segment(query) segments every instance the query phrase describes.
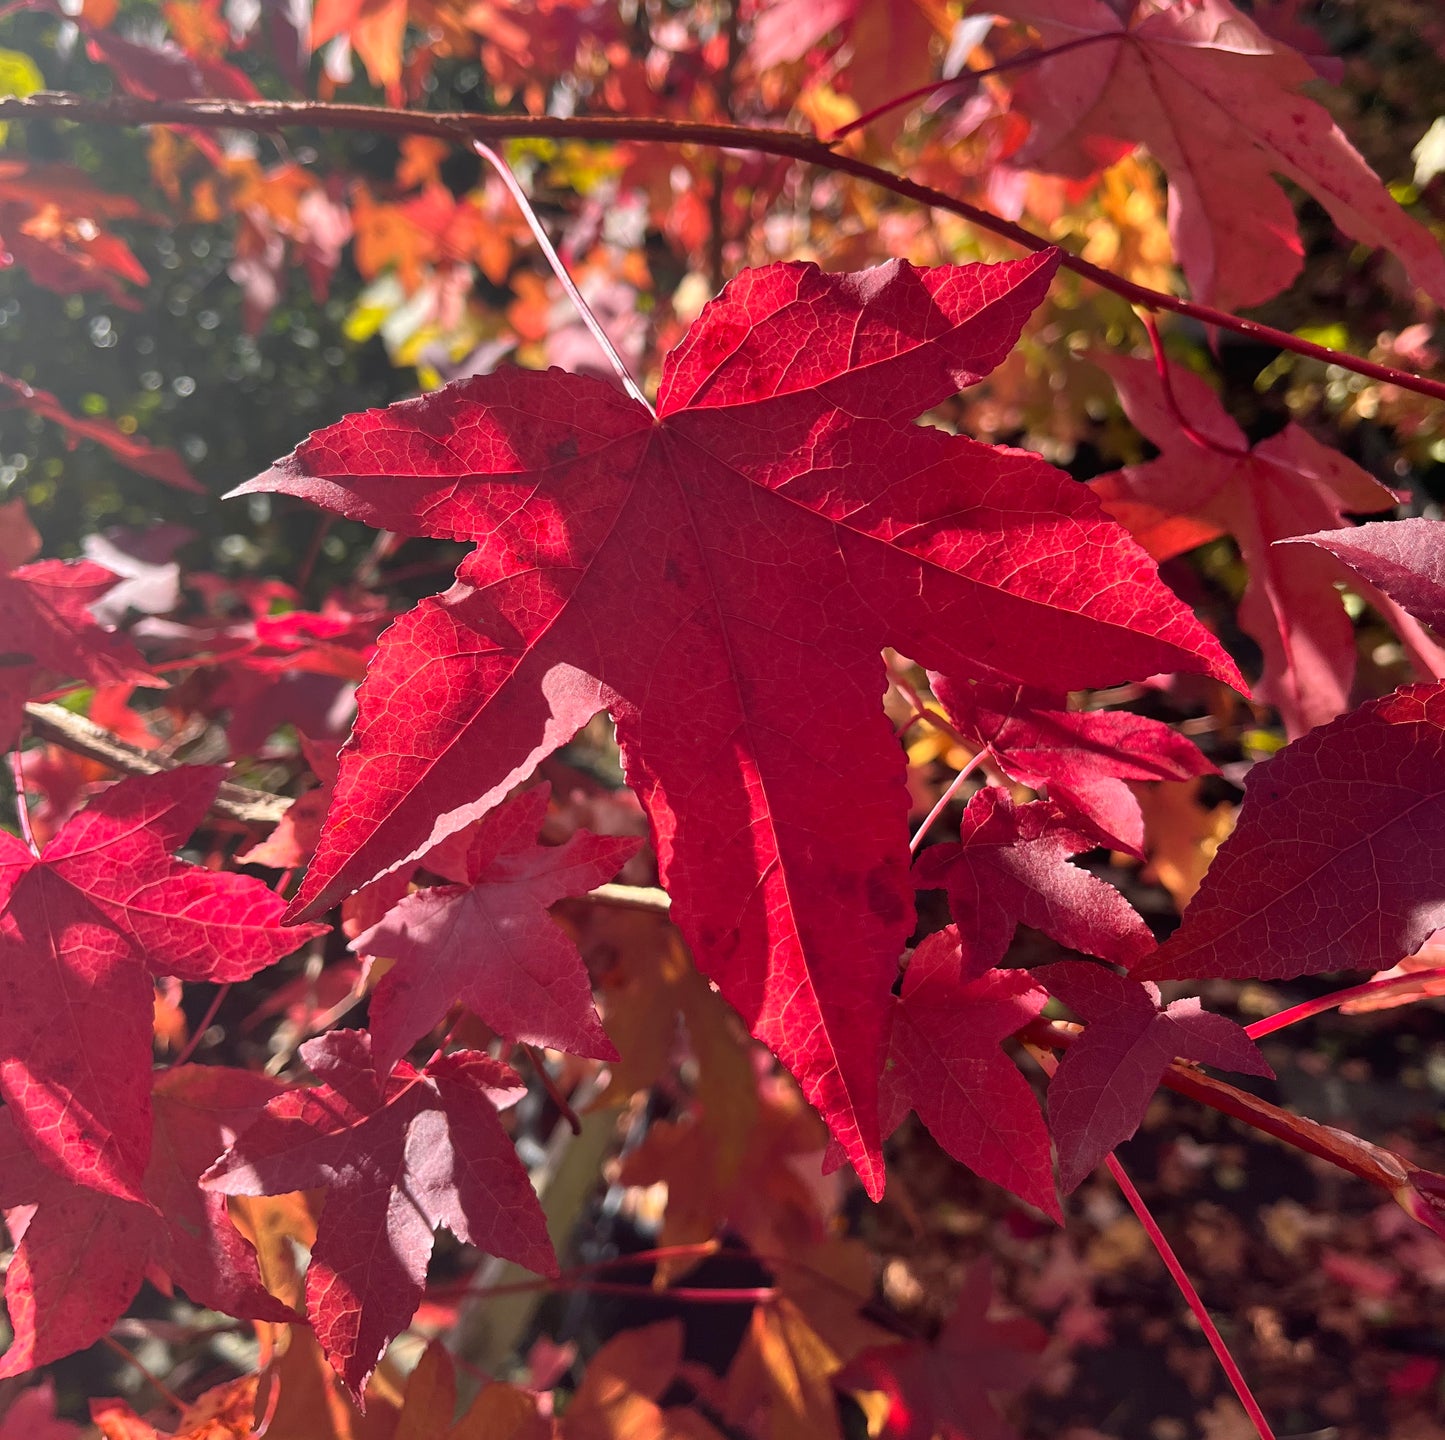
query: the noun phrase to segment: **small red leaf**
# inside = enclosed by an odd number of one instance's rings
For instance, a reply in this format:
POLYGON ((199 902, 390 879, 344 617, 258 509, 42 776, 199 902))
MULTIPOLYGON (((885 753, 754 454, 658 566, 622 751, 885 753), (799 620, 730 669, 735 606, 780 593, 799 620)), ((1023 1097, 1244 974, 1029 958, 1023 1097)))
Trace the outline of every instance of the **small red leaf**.
POLYGON ((159 1075, 154 1094, 155 1142, 143 1186, 144 1203, 136 1203, 69 1183, 39 1163, 20 1138, 12 1109, 0 1112, 0 1207, 9 1212, 17 1248, 6 1275, 5 1290, 14 1338, 0 1365, 0 1377, 14 1375, 92 1345, 118 1321, 148 1273, 159 1271, 196 1302, 236 1317, 283 1322, 296 1317, 263 1289, 254 1251, 230 1223, 223 1197, 200 1191, 198 1177, 234 1133, 250 1124, 280 1086, 262 1075, 219 1067, 182 1066, 159 1075))
POLYGON ((965 978, 982 974, 1002 961, 1019 923, 1029 924, 1071 949, 1097 955, 1127 967, 1154 950, 1154 939, 1144 922, 1113 885, 1068 862, 1069 857, 1095 847, 1092 839, 1076 834, 1048 802, 1016 805, 1005 790, 986 786, 971 798, 961 822, 961 843, 930 846, 918 858, 913 872, 920 888, 946 888, 963 947, 965 978))
POLYGON ((1085 1030, 1068 1049, 1048 1087, 1048 1121, 1058 1150, 1060 1182, 1065 1194, 1077 1187, 1111 1150, 1134 1134, 1166 1068, 1174 1058, 1185 1058, 1249 1074, 1268 1076, 1274 1074, 1244 1030, 1223 1016, 1203 1012, 1197 998, 1181 999, 1160 1010, 1158 989, 1091 963, 1067 961, 1040 968, 1036 978, 1087 1023, 1085 1030))
POLYGON ((66 823, 37 860, 15 837, 0 833, 0 1036, 0 1085, 21 1135, 59 1175, 143 1203, 142 1177, 150 1152, 152 975, 212 981, 244 980, 327 929, 323 926, 282 927, 280 898, 254 878, 215 872, 175 860, 171 855, 198 825, 225 772, 223 767, 187 767, 116 783, 66 823))
POLYGON ((204 1187, 225 1195, 269 1195, 325 1186, 327 1196, 306 1280, 307 1314, 333 1367, 357 1399, 387 1345, 409 1324, 420 1303, 435 1229, 442 1224, 463 1241, 546 1275, 558 1273, 543 1214, 527 1175, 496 1113, 496 1103, 515 1099, 524 1088, 513 1070, 475 1051, 460 1051, 440 1057, 421 1073, 403 1063, 383 1082, 377 1079, 367 1034, 335 1030, 301 1047, 301 1056, 321 1084, 313 1088, 295 1088, 279 1096, 203 1177, 204 1187))
POLYGON ((460 883, 424 889, 404 897, 381 921, 356 937, 349 946, 356 953, 388 957, 395 962, 376 987, 370 1005, 372 1043, 378 1074, 384 1074, 444 1015, 454 1000, 466 1005, 503 1037, 602 1059, 618 1058, 596 1012, 586 968, 574 942, 549 918, 546 908, 565 896, 581 895, 610 879, 642 843, 636 838, 609 838, 578 831, 563 846, 543 847, 534 838, 546 812, 550 787, 544 785, 525 792, 484 817, 475 831, 453 837, 424 859, 426 866, 460 883))
POLYGON ((1048 1000, 1044 990, 1024 971, 991 970, 973 979, 963 979, 958 933, 952 927, 927 938, 913 954, 905 974, 901 995, 895 1005, 889 1067, 884 1084, 885 1129, 890 1129, 912 1108, 946 1152, 969 1168, 1061 1221, 1048 1131, 1035 1094, 1000 1044, 1041 1012, 1048 1000))

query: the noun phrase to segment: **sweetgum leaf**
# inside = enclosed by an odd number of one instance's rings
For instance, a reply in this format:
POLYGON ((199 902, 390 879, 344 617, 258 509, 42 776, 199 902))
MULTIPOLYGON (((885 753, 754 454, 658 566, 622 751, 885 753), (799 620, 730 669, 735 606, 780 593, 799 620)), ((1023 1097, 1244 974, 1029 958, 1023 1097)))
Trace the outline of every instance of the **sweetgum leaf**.
POLYGON ((1418 518, 1370 523, 1354 528, 1299 535, 1277 544, 1310 545, 1325 549, 1421 621, 1445 634, 1445 533, 1445 521, 1418 518))
POLYGON ((1428 934, 1445 925, 1445 684, 1404 687, 1311 732, 1252 770, 1235 829, 1221 846, 1177 932, 1133 973, 1148 979, 1252 977, 1275 980, 1341 969, 1388 967, 1417 950, 1428 934))
POLYGON ((1221 533, 1234 536, 1250 576, 1237 611, 1240 626, 1259 643, 1264 657, 1257 695, 1278 707, 1291 737, 1330 720, 1348 707, 1356 656, 1353 628, 1335 584, 1342 575, 1333 561, 1310 548, 1273 546, 1276 539, 1346 525, 1345 513, 1367 513, 1394 507, 1397 497, 1356 464, 1294 423, 1252 447, 1204 379, 1177 366, 1170 368, 1170 388, 1178 408, 1172 409, 1154 365, 1140 358, 1113 355, 1094 357, 1114 382, 1128 418, 1162 453, 1155 459, 1096 477, 1089 483, 1111 514, 1130 529, 1158 560, 1167 559, 1221 533))
POLYGON ((964 977, 958 932, 950 927, 927 938, 912 955, 894 1011, 888 1070, 884 1085, 886 1130, 912 1108, 945 1151, 955 1159, 1061 1222, 1049 1136, 1035 1093, 1000 1045, 1042 1011, 1048 995, 1026 971, 994 969, 972 978, 964 977))
POLYGON ((427 857, 427 867, 459 883, 419 890, 403 898, 380 922, 356 936, 349 947, 357 953, 388 957, 395 962, 373 991, 369 1011, 375 1064, 383 1076, 441 1018, 456 999, 506 1038, 603 1059, 619 1058, 596 1013, 586 968, 574 942, 550 919, 546 908, 567 895, 581 895, 612 878, 641 843, 634 837, 605 837, 578 831, 563 846, 539 846, 535 836, 546 813, 550 786, 527 791, 488 814, 480 824, 466 848, 456 856, 450 839, 427 857))
POLYGON ((962 682, 931 674, 930 685, 953 726, 968 742, 988 747, 1004 774, 1017 782, 1046 792, 1049 800, 1105 845, 1143 858, 1144 824, 1142 812, 1128 781, 1178 780, 1216 772, 1214 767, 1193 743, 1158 720, 1122 711, 1068 711, 1066 694, 986 679, 962 682))
POLYGON ((1230 310, 1258 304, 1283 290, 1299 272, 1303 252, 1292 205, 1275 177, 1285 177, 1314 195, 1344 232, 1368 246, 1389 250, 1400 259, 1413 283, 1445 304, 1445 257, 1433 235, 1400 208, 1324 107, 1299 91, 1314 76, 1308 61, 1226 0, 1157 4, 1139 0, 994 0, 989 9, 1032 26, 1046 48, 1099 35, 1100 40, 1018 71, 1012 109, 1032 122, 1029 135, 1013 164, 1076 178, 1090 177, 1141 144, 1168 175, 1170 230, 1179 263, 1196 298, 1230 310))
POLYGON ((1039 929, 1064 946, 1130 966, 1156 947, 1151 931, 1116 887, 1068 861, 1070 857, 1095 847, 1092 839, 1078 834, 1047 801, 1018 805, 1003 789, 986 785, 970 799, 961 823, 961 843, 930 846, 915 862, 914 875, 919 888, 945 888, 962 945, 962 977, 979 976, 1002 962, 1019 922, 1039 929))
POLYGON ((277 1097, 202 1178, 204 1187, 224 1195, 269 1195, 320 1187, 328 1191, 306 1280, 307 1315, 333 1367, 357 1399, 387 1345, 411 1322, 421 1298, 436 1227, 445 1224, 460 1240, 547 1275, 558 1271, 537 1196, 496 1112, 496 1103, 516 1100, 524 1088, 513 1070, 475 1051, 460 1051, 439 1057, 423 1072, 401 1064, 383 1081, 377 1079, 367 1034, 357 1031, 333 1031, 302 1046, 300 1056, 321 1083, 313 1088, 294 1088, 277 1097))
POLYGON ((486 810, 601 708, 612 712, 629 780, 648 813, 674 916, 705 973, 801 1082, 874 1195, 882 1190, 876 1097, 888 993, 911 921, 903 757, 881 708, 886 643, 932 668, 965 675, 978 663, 1026 682, 1079 687, 1183 667, 1239 678, 1218 645, 1159 583, 1154 567, 1079 485, 1033 456, 913 425, 914 416, 990 371, 1007 353, 1057 263, 1051 253, 1008 264, 915 269, 902 261, 838 277, 801 263, 744 272, 705 310, 664 364, 657 417, 604 382, 559 372, 500 371, 321 430, 242 491, 286 492, 396 532, 478 541, 450 592, 423 602, 385 634, 363 687, 329 822, 293 913, 315 914, 381 872, 408 862, 486 810))
POLYGON ((1176 1056, 1250 1074, 1272 1077, 1273 1072, 1244 1030, 1226 1017, 1202 1011, 1198 998, 1183 998, 1161 1009, 1158 988, 1087 962, 1065 961, 1039 969, 1035 977, 1088 1024, 1067 1051, 1048 1087, 1049 1127, 1058 1149, 1060 1184, 1067 1195, 1117 1146, 1134 1134, 1167 1066, 1176 1056))
POLYGON ((254 1251, 229 1222, 224 1197, 201 1192, 198 1177, 235 1133, 249 1125, 280 1086, 262 1075, 221 1067, 180 1066, 158 1076, 154 1096, 155 1142, 144 1179, 144 1204, 72 1184, 42 1165, 21 1141, 11 1108, 0 1113, 0 1204, 20 1234, 5 1279, 5 1294, 15 1338, 0 1363, 0 1377, 8 1377, 87 1347, 108 1332, 132 1300, 146 1275, 157 1272, 181 1287, 193 1301, 236 1317, 285 1322, 298 1317, 263 1288, 254 1251))
POLYGON ((226 768, 189 766, 119 782, 70 819, 37 858, 14 836, 0 833, 0 1084, 18 1131, 47 1165, 74 1182, 144 1203, 142 1176, 150 1156, 152 975, 221 982, 246 979, 320 933, 326 926, 282 927, 280 898, 258 880, 182 863, 171 856, 201 821, 226 768))
POLYGON ((1014 1440, 1015 1431, 1002 1419, 992 1397, 1023 1391, 1038 1372, 1040 1355, 1049 1337, 1033 1319, 1022 1316, 989 1319, 993 1290, 991 1264, 986 1258, 974 1262, 967 1271, 954 1310, 932 1343, 910 1342, 873 1347, 857 1355, 834 1379, 841 1390, 883 1392, 889 1404, 879 1434, 885 1440, 1014 1440))

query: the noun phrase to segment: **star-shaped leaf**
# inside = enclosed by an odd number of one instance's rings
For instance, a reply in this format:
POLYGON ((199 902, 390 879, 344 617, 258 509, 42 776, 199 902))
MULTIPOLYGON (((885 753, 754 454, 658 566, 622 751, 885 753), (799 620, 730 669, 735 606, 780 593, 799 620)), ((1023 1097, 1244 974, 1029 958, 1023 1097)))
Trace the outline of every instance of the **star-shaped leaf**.
POLYGON ((85 1348, 109 1332, 148 1275, 179 1285, 193 1301, 233 1316, 283 1322, 297 1317, 263 1288, 254 1251, 229 1222, 225 1198, 200 1191, 198 1177, 237 1133, 251 1123, 279 1086, 261 1075, 220 1067, 181 1066, 160 1074, 154 1092, 155 1141, 144 1179, 144 1204, 69 1183, 39 1162, 19 1137, 12 1108, 0 1113, 0 1205, 9 1216, 17 1248, 6 1274, 5 1291, 14 1338, 0 1365, 0 1377, 11 1376, 85 1348))
POLYGON ((259 881, 179 862, 172 855, 198 825, 225 774, 224 767, 190 766, 118 782, 68 821, 37 858, 15 837, 0 833, 0 1084, 19 1132, 47 1165, 76 1182, 140 1202, 150 1149, 152 975, 221 982, 246 979, 325 930, 325 926, 282 927, 280 899, 259 881))
POLYGON ((903 757, 882 711, 882 646, 890 643, 928 667, 962 675, 980 663, 1024 681, 1076 687, 1182 667, 1237 678, 1231 663, 1082 487, 1036 458, 912 424, 915 415, 986 373, 1006 355, 1056 264, 1051 254, 1005 265, 916 269, 902 262, 837 277, 797 263, 744 272, 706 309, 664 364, 657 416, 604 382, 558 372, 500 371, 321 430, 244 490, 288 492, 396 532, 477 540, 451 591, 424 602, 386 633, 364 683, 328 826, 294 912, 310 915, 479 816, 601 708, 612 712, 630 782, 648 812, 674 916, 703 968, 829 1121, 872 1193, 882 1190, 876 1103, 886 997, 911 920, 903 757))
POLYGON ((459 1051, 438 1058, 423 1072, 403 1063, 379 1082, 365 1032, 335 1030, 302 1046, 300 1054, 320 1085, 290 1090, 276 1098, 202 1178, 206 1188, 228 1195, 266 1195, 322 1187, 328 1192, 306 1280, 306 1313, 331 1363, 356 1398, 390 1341, 409 1324, 421 1300, 435 1229, 443 1224, 462 1241, 550 1276, 557 1268, 540 1205, 495 1108, 516 1099, 524 1088, 513 1070, 475 1051, 459 1051))
POLYGON ((1445 257, 1431 232, 1405 214, 1323 106, 1300 91, 1315 76, 1308 61, 1226 0, 1160 4, 1150 0, 993 0, 991 10, 1031 26, 1044 47, 1069 46, 1067 52, 1018 71, 1012 110, 1030 120, 1031 130, 1014 164, 1076 178, 1091 177, 1141 144, 1168 174, 1170 227, 1176 255, 1196 298, 1230 309, 1259 304, 1286 288, 1301 268, 1303 250, 1292 204, 1275 177, 1285 177, 1314 196, 1348 236, 1398 256, 1413 283, 1445 304, 1445 257))
POLYGON ((1087 962, 1064 961, 1038 970, 1037 979, 1088 1024, 1066 1053, 1047 1089, 1049 1125, 1058 1149, 1060 1183, 1065 1193, 1072 1191, 1118 1145, 1135 1133, 1165 1069, 1176 1056, 1254 1075, 1273 1076, 1273 1072, 1245 1031, 1226 1017, 1202 1011, 1198 998, 1183 998, 1161 1009, 1158 988, 1087 962))
POLYGON ((1179 780, 1215 772, 1215 768, 1191 741, 1157 720, 1121 711, 1068 711, 1065 694, 991 680, 960 681, 930 675, 931 688, 954 726, 966 740, 989 749, 1001 770, 1013 780, 1046 793, 1049 800, 1110 847, 1143 857, 1144 823, 1140 805, 1127 782, 1179 780))
POLYGON ((1017 805, 1003 789, 986 785, 971 798, 961 821, 961 843, 933 845, 921 853, 913 870, 919 888, 945 888, 962 943, 964 979, 979 976, 1002 962, 1019 923, 1029 924, 1067 947, 1129 966, 1154 949, 1154 938, 1142 919, 1113 885, 1068 862, 1070 857, 1095 847, 1095 840, 1078 834, 1047 801, 1017 805))
POLYGON ((563 846, 538 846, 536 836, 547 809, 550 787, 543 784, 488 813, 473 833, 451 837, 425 858, 427 868, 457 883, 423 889, 406 896, 379 922, 352 940, 351 950, 395 961, 374 990, 370 1006, 372 1042, 378 1073, 384 1074, 458 1001, 479 1015, 491 1028, 507 1038, 603 1059, 618 1058, 596 1012, 586 968, 574 942, 550 919, 546 908, 567 895, 581 895, 610 879, 640 845, 639 839, 577 832, 563 846))
POLYGON ((1012 1440, 1014 1432, 998 1412, 993 1397, 1020 1393, 1034 1378, 1048 1335, 1034 1320, 1023 1316, 990 1320, 993 1288, 990 1262, 986 1258, 974 1262, 966 1274, 955 1308, 934 1342, 881 1345, 860 1353, 834 1380, 836 1387, 850 1391, 882 1391, 890 1404, 879 1434, 886 1440, 1012 1440))
POLYGON ((894 1009, 888 1071, 884 1083, 884 1127, 887 1132, 912 1108, 942 1147, 956 1160, 1061 1221, 1049 1138, 1036 1095, 1000 1044, 1044 1010, 1048 995, 1025 970, 990 970, 974 978, 964 978, 958 932, 950 927, 928 938, 912 953, 894 1009))
POLYGON ((1353 628, 1335 584, 1342 576, 1334 561, 1311 547, 1272 545, 1276 539, 1346 526, 1345 513, 1366 513, 1394 507, 1397 497, 1351 461, 1294 424, 1252 447, 1203 378, 1173 365, 1169 384, 1179 410, 1173 411, 1152 363, 1125 356, 1098 356, 1095 361, 1112 377, 1129 420, 1162 451, 1156 459, 1097 477, 1090 484, 1109 510, 1161 561, 1225 532, 1235 538, 1250 576, 1237 613, 1241 627, 1260 644, 1264 659, 1257 695, 1278 707, 1292 737, 1331 719, 1348 707, 1356 654, 1353 628))

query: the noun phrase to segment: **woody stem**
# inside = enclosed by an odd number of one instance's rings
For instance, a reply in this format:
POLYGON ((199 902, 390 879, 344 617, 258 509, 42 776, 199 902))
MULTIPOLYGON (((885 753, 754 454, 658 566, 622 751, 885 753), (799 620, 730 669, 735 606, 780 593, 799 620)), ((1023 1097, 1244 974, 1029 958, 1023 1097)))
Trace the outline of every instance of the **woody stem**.
MULTIPOLYGON (((30 97, 0 97, 0 121, 49 118, 112 126, 157 124, 273 132, 299 126, 396 134, 421 134, 467 144, 516 138, 573 139, 596 142, 632 141, 745 150, 787 158, 858 178, 919 204, 950 212, 1033 253, 1055 248, 1049 240, 966 201, 832 149, 816 137, 778 128, 626 117, 491 116, 462 112, 423 112, 385 107, 304 101, 296 102, 210 100, 148 101, 124 95, 102 100, 44 91, 30 97)), ((1146 309, 1172 312, 1444 402, 1445 383, 1322 346, 1285 331, 1128 281, 1065 250, 1061 266, 1146 309)))

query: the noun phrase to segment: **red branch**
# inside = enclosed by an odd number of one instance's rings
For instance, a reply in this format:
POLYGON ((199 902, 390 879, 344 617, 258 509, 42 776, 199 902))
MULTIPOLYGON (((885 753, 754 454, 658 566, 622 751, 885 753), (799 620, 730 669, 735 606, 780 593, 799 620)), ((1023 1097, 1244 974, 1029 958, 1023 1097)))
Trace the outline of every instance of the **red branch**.
MULTIPOLYGON (((420 134, 465 144, 533 138, 564 139, 611 143, 627 141, 745 150, 792 159, 851 176, 928 207, 950 212, 1033 253, 1054 248, 1049 240, 963 200, 836 151, 819 139, 786 129, 628 117, 487 116, 466 112, 422 112, 378 106, 299 102, 209 100, 149 101, 123 96, 100 100, 46 91, 30 97, 0 97, 0 121, 47 118, 110 126, 158 124, 271 132, 298 127, 396 134, 420 134)), ((1285 331, 1134 283, 1064 251, 1061 266, 1145 309, 1169 311, 1444 402, 1445 383, 1321 346, 1285 331)))

